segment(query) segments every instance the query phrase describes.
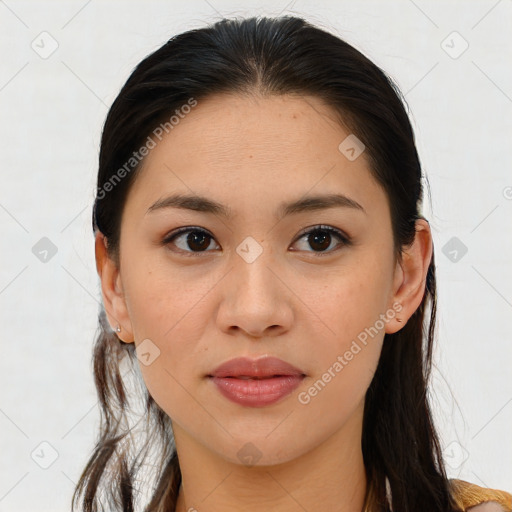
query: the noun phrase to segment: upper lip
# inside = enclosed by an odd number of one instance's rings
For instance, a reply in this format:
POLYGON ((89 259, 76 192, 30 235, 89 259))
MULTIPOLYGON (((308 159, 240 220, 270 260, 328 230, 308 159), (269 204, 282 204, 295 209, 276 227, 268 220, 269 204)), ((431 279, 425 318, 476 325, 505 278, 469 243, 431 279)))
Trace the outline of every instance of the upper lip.
POLYGON ((209 376, 212 377, 247 377, 266 378, 276 376, 287 376, 298 375, 305 376, 304 372, 290 364, 276 357, 264 357, 257 359, 252 359, 245 357, 241 357, 232 359, 222 364, 213 371, 209 376))

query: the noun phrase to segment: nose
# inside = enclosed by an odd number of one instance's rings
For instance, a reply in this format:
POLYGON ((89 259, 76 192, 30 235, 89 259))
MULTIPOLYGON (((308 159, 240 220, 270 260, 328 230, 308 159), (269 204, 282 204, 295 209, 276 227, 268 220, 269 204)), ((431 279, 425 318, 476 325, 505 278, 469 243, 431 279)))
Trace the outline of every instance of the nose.
POLYGON ((223 281, 222 300, 218 310, 217 321, 219 328, 224 332, 232 334, 241 331, 250 337, 259 338, 279 335, 289 330, 293 322, 292 293, 286 283, 286 276, 282 266, 277 265, 269 250, 263 250, 259 256, 253 260, 234 254, 232 267, 223 281))

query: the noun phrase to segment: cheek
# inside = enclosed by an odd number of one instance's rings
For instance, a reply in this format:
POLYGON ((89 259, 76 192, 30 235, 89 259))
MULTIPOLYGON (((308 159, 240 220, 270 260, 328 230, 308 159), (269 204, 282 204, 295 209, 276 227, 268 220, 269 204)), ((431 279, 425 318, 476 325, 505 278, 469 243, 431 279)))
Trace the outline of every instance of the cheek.
POLYGON ((314 332, 315 345, 307 348, 310 353, 314 352, 314 372, 297 398, 307 416, 317 418, 316 425, 318 429, 331 430, 344 423, 361 404, 372 380, 379 361, 384 335, 384 331, 378 322, 382 303, 377 289, 357 279, 353 274, 350 279, 341 280, 338 287, 331 284, 324 292, 322 301, 317 309, 322 320, 322 336, 314 332))
POLYGON ((336 393, 343 393, 347 397, 352 396, 357 397, 369 384, 378 363, 384 335, 384 324, 378 319, 381 312, 381 301, 375 299, 375 290, 365 289, 360 284, 356 284, 352 287, 347 286, 337 292, 325 305, 320 314, 329 328, 323 330, 328 334, 317 338, 314 350, 318 363, 317 368, 319 372, 318 377, 327 382, 333 382, 332 389, 337 389, 336 393))
POLYGON ((136 341, 148 338, 154 339, 161 343, 173 343, 175 339, 183 336, 183 329, 186 324, 188 330, 195 325, 199 326, 199 322, 191 323, 190 316, 199 315, 205 303, 205 299, 218 279, 213 273, 204 272, 200 275, 190 267, 181 269, 172 266, 162 254, 161 249, 152 260, 141 258, 140 263, 131 266, 127 272, 126 298, 133 329, 136 341))
POLYGON ((307 279, 301 280, 298 294, 313 313, 321 328, 317 333, 327 346, 332 346, 338 350, 342 349, 361 332, 375 324, 381 314, 385 312, 389 291, 390 278, 387 274, 386 270, 369 262, 349 268, 344 268, 325 277, 321 282, 311 287, 311 281, 307 279))
POLYGON ((315 340, 314 352, 317 372, 314 378, 321 379, 320 388, 325 381, 330 393, 322 393, 325 400, 337 400, 342 397, 349 402, 362 396, 370 383, 378 363, 385 331, 385 324, 380 315, 385 314, 389 287, 390 277, 381 262, 372 257, 350 268, 343 269, 315 288, 306 280, 302 282, 302 297, 308 297, 305 301, 315 313, 315 330, 308 335, 315 340))
POLYGON ((177 403, 190 401, 190 396, 182 390, 190 389, 194 378, 204 370, 201 365, 208 347, 199 343, 204 337, 204 328, 211 320, 212 312, 209 308, 208 293, 214 284, 210 278, 196 279, 182 277, 186 272, 170 274, 168 267, 146 269, 142 265, 136 268, 132 267, 130 275, 125 281, 126 299, 137 349, 142 376, 150 393, 158 404, 170 414, 177 403))

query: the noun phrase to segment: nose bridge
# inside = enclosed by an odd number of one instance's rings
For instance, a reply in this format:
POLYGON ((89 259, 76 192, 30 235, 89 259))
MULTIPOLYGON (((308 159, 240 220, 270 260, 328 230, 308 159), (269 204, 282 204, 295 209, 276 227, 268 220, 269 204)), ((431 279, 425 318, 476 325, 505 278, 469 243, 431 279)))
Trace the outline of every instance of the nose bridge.
POLYGON ((233 255, 234 261, 234 270, 241 286, 245 286, 245 292, 249 292, 248 295, 255 294, 257 295, 262 293, 266 294, 270 291, 268 287, 273 288, 273 274, 270 268, 275 267, 275 264, 272 251, 269 243, 262 240, 259 241, 251 236, 247 236, 236 248, 236 254, 233 255))

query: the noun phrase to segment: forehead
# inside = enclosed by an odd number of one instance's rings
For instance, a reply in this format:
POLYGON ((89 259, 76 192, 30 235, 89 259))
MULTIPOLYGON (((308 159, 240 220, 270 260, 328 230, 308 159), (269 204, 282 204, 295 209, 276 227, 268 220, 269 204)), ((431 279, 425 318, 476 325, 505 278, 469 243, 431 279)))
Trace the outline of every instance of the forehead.
MULTIPOLYGON (((236 165, 232 158, 233 156, 272 160, 281 163, 292 158, 299 159, 303 153, 320 153, 331 147, 333 141, 330 137, 321 144, 318 135, 319 128, 323 140, 325 135, 332 135, 336 141, 346 132, 336 121, 335 112, 318 98, 308 96, 288 95, 275 95, 264 97, 253 95, 219 94, 204 99, 172 129, 173 137, 165 137, 164 146, 168 143, 181 155, 200 156, 204 159, 211 158, 231 166, 236 165)), ((154 153, 159 155, 158 149, 154 153)))
POLYGON ((280 202, 284 199, 297 197, 309 193, 343 193, 371 209, 385 206, 384 192, 371 175, 364 151, 356 160, 349 160, 339 148, 340 144, 351 135, 349 129, 341 125, 335 111, 318 98, 310 96, 286 95, 265 97, 245 95, 223 94, 211 96, 200 101, 169 130, 146 157, 130 193, 129 201, 147 209, 150 204, 167 192, 196 193, 229 205, 239 201, 257 208, 272 201, 280 202))

